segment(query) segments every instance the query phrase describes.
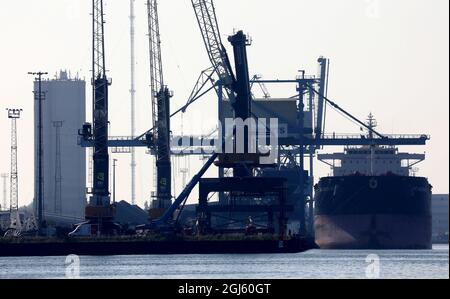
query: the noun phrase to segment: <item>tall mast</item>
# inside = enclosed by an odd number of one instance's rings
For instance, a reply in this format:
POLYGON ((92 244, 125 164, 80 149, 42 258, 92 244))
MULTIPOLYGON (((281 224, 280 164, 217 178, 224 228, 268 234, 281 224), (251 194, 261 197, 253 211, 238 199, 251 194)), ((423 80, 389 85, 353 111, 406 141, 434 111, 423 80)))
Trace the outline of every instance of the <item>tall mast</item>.
POLYGON ((38 123, 37 127, 38 131, 37 152, 37 171, 38 169, 37 178, 37 192, 36 197, 37 203, 38 227, 39 233, 42 233, 41 229, 44 219, 44 196, 43 159, 44 155, 43 132, 43 110, 42 103, 45 97, 45 92, 42 91, 42 76, 49 74, 46 72, 30 72, 27 74, 37 76, 36 80, 38 83, 38 92, 34 91, 35 98, 38 102, 38 118, 37 116, 38 123))
POLYGON ((8 118, 11 119, 11 163, 10 186, 10 228, 18 230, 21 230, 22 225, 21 224, 19 212, 18 193, 18 177, 17 154, 18 150, 17 139, 17 119, 19 119, 21 115, 22 109, 8 109, 8 118))
MULTIPOLYGON (((369 130, 369 139, 371 139, 371 141, 374 137, 374 130, 377 126, 376 120, 375 119, 372 113, 370 113, 368 117, 368 121, 367 123, 369 130)), ((375 145, 371 145, 370 148, 370 175, 374 176, 374 169, 375 149, 375 145)))
MULTIPOLYGON (((136 94, 135 85, 135 7, 135 0, 130 0, 130 54, 131 59, 130 63, 131 85, 130 89, 131 103, 131 135, 133 139, 136 135, 135 112, 135 92, 136 94)), ((136 157, 135 148, 131 147, 131 151, 131 202, 134 206, 136 203, 136 157)))
POLYGON ((369 130, 369 138, 372 139, 374 138, 374 130, 377 126, 377 123, 372 113, 370 113, 367 120, 368 121, 367 123, 369 130))

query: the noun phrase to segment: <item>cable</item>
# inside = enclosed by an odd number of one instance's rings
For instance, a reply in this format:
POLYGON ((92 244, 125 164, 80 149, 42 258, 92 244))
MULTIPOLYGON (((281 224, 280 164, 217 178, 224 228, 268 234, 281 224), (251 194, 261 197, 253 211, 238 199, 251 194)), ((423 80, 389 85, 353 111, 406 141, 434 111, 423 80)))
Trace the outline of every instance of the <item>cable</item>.
POLYGON ((338 110, 357 123, 362 126, 369 130, 369 132, 371 132, 375 134, 384 139, 386 137, 375 130, 349 113, 334 102, 329 99, 325 96, 320 94, 314 87, 308 84, 305 85, 310 88, 312 91, 320 96, 328 103, 334 108, 338 110))

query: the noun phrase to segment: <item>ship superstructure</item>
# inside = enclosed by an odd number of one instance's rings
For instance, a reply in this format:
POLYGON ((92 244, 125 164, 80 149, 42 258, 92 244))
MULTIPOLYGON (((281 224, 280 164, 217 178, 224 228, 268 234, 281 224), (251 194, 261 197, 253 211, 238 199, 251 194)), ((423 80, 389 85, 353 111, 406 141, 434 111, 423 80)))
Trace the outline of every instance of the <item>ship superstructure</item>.
MULTIPOLYGON (((384 175, 413 176, 417 170, 413 167, 426 159, 425 154, 420 154, 404 153, 399 151, 398 147, 392 146, 384 146, 370 145, 357 147, 351 146, 345 147, 344 152, 329 154, 318 154, 318 160, 327 164, 332 168, 333 176, 365 175, 378 176, 384 175)), ((371 113, 368 118, 368 122, 369 128, 373 129, 377 127, 377 122, 371 113)), ((373 134, 370 130, 366 138, 373 139, 373 134)))

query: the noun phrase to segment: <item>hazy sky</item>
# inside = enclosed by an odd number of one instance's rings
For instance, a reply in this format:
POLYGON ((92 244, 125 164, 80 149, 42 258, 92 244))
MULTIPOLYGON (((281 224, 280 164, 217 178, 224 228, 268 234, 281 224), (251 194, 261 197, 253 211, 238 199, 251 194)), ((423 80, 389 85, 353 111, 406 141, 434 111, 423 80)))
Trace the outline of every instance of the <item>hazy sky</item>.
MULTIPOLYGON (((427 152, 427 159, 420 167, 419 175, 428 176, 436 193, 448 193, 449 169, 449 118, 448 67, 449 63, 448 0, 248 0, 214 0, 223 37, 232 33, 234 29, 242 29, 253 37, 253 45, 248 49, 251 74, 261 74, 266 78, 295 78, 298 70, 303 69, 312 74, 317 74, 317 58, 322 55, 331 59, 329 97, 360 118, 365 118, 370 112, 374 113, 380 124, 379 130, 386 133, 431 134, 433 140, 425 147, 402 147, 403 151, 427 152)), ((20 107, 25 110, 19 124, 19 149, 20 205, 31 202, 33 195, 33 108, 32 79, 26 72, 42 70, 53 74, 60 69, 68 69, 90 81, 91 51, 91 0, 40 0, 4 1, 0 2, 0 26, 2 42, 0 49, 0 85, 1 89, 0 120, 0 172, 9 172, 10 127, 4 107, 20 107)), ((199 72, 209 66, 207 57, 193 11, 189 0, 160 0, 160 16, 165 77, 166 82, 175 93, 172 104, 173 109, 184 104, 199 72)), ((106 0, 107 67, 113 82, 110 93, 110 115, 113 135, 129 135, 129 85, 129 0, 106 0)), ((148 52, 146 9, 144 0, 136 0, 137 92, 138 110, 137 114, 138 132, 143 132, 150 127, 148 52)), ((182 122, 185 133, 209 133, 216 125, 216 98, 211 94, 193 107, 183 118, 177 117, 174 121, 174 132, 180 134, 182 122)), ((152 160, 142 149, 138 152, 138 204, 148 200, 153 183, 152 160)), ((130 192, 129 155, 119 155, 117 198, 128 200, 130 192)), ((330 113, 327 123, 328 132, 357 133, 359 128, 336 114, 330 113)), ((295 86, 271 89, 273 97, 295 95, 295 86)), ((190 162, 192 177, 200 166, 199 158, 193 158, 190 162)), ((317 164, 319 175, 328 175, 328 167, 317 164)), ((182 177, 177 176, 177 194, 182 177)), ((87 99, 90 107, 91 95, 88 88, 87 99)))

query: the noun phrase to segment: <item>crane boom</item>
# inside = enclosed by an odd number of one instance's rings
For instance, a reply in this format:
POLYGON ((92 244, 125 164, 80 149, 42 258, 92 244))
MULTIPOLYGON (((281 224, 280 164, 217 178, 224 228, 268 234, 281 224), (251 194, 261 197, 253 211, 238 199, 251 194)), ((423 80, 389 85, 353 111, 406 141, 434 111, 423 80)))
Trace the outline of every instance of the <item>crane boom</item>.
POLYGON ((164 82, 162 62, 161 51, 161 43, 159 27, 159 22, 157 2, 156 0, 147 0, 148 18, 148 26, 150 58, 151 86, 152 111, 153 123, 153 127, 156 128, 158 119, 157 115, 158 111, 157 102, 157 96, 159 92, 161 92, 164 87, 164 82))
POLYGON ((156 165, 157 171, 156 186, 157 190, 156 199, 152 205, 152 209, 161 210, 167 209, 171 204, 172 195, 171 194, 171 161, 170 138, 170 101, 171 95, 168 88, 164 84, 161 48, 161 43, 157 0, 147 0, 148 16, 148 32, 149 36, 151 92, 153 127, 156 129, 152 132, 156 147, 156 165))
POLYGON ((216 15, 213 0, 191 0, 202 36, 207 50, 208 55, 213 67, 219 78, 231 102, 234 103, 236 96, 233 87, 236 81, 227 52, 222 42, 222 41, 216 15))
MULTIPOLYGON (((207 51, 210 60, 230 101, 234 111, 234 118, 244 120, 251 118, 252 114, 251 110, 252 102, 248 64, 247 52, 246 47, 251 43, 242 30, 227 39, 233 46, 234 61, 236 74, 234 74, 231 66, 229 57, 223 44, 221 38, 213 0, 191 0, 197 19, 198 23, 207 51)), ((242 177, 250 175, 247 167, 238 166, 234 168, 234 176, 238 177, 242 177)), ((247 127, 245 130, 243 143, 244 147, 244 154, 249 152, 248 140, 250 135, 247 127)), ((238 149, 238 138, 234 137, 234 148, 238 149)))
POLYGON ((316 111, 317 113, 316 118, 316 122, 315 126, 316 132, 315 132, 317 141, 323 137, 324 126, 325 112, 325 105, 326 103, 324 99, 327 95, 327 84, 329 68, 329 60, 321 56, 318 61, 320 66, 320 78, 319 89, 318 94, 319 92, 317 107, 316 111))
POLYGON ((104 21, 103 0, 93 0, 93 63, 93 68, 92 70, 94 79, 106 78, 106 73, 105 66, 106 68, 105 55, 104 30, 104 21))

